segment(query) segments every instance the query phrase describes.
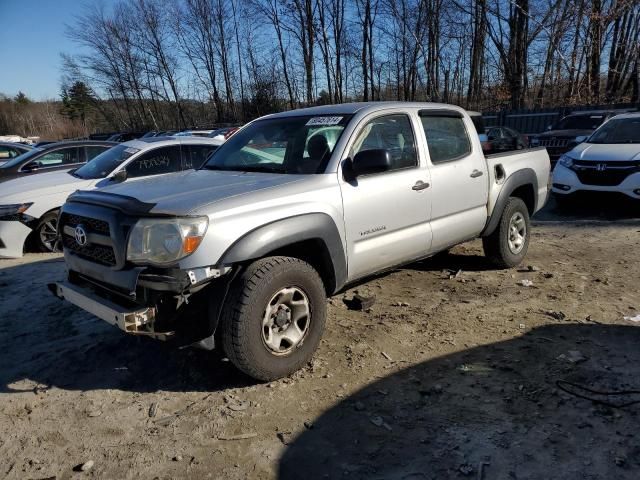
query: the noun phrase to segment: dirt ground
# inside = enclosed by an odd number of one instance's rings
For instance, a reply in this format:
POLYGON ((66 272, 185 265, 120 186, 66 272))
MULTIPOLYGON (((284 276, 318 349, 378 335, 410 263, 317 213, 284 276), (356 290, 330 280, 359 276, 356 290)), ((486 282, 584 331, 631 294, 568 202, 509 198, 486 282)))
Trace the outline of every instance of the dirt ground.
MULTIPOLYGON (((46 283, 65 277, 65 264, 59 255, 30 254, 19 260, 0 260, 0 478, 22 479, 113 478, 281 478, 446 479, 640 479, 639 404, 617 409, 568 394, 562 388, 577 390, 563 381, 601 391, 640 390, 640 324, 623 318, 640 315, 639 273, 640 221, 636 210, 605 209, 597 203, 558 215, 551 206, 537 217, 527 259, 520 269, 496 272, 484 262, 479 240, 454 248, 450 254, 409 266, 362 284, 330 300, 326 336, 310 365, 290 378, 261 385, 237 373, 220 353, 176 349, 145 339, 133 338, 59 300, 46 291, 46 283), (342 299, 351 299, 355 290, 377 298, 370 311, 350 311, 342 299), (92 462, 92 468, 76 472, 85 462, 92 462)), ((597 395, 581 390, 586 395, 618 405, 640 399, 640 394, 597 395)))

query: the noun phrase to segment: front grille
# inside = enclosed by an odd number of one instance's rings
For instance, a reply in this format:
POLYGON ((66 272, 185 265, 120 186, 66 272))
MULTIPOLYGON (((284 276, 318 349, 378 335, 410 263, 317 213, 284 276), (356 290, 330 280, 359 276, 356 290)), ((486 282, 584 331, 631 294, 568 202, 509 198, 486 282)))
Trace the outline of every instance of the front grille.
POLYGON ((605 186, 616 186, 622 183, 629 175, 640 171, 640 162, 634 161, 620 161, 610 162, 604 161, 600 162, 590 161, 574 161, 573 169, 581 182, 586 185, 605 186))
POLYGON ((81 224, 88 229, 88 231, 105 235, 110 235, 109 223, 105 221, 73 214, 63 213, 61 219, 61 224, 65 225, 76 226, 81 224))
POLYGON ((546 147, 550 147, 554 148, 561 147, 566 147, 568 143, 568 139, 561 138, 557 138, 547 139, 542 138, 540 139, 539 140, 539 146, 546 147))
POLYGON ((64 247, 72 251, 77 255, 88 260, 107 266, 112 266, 116 265, 116 260, 113 248, 107 246, 92 244, 90 244, 83 246, 78 245, 74 238, 64 233, 62 237, 64 247))
POLYGON ((73 235, 65 232, 65 226, 69 226, 73 229, 81 224, 87 234, 99 235, 104 238, 110 238, 110 227, 107 221, 69 213, 63 212, 60 217, 59 230, 61 234, 63 246, 78 256, 102 265, 109 266, 114 266, 117 264, 113 246, 90 243, 81 246, 76 241, 73 235))

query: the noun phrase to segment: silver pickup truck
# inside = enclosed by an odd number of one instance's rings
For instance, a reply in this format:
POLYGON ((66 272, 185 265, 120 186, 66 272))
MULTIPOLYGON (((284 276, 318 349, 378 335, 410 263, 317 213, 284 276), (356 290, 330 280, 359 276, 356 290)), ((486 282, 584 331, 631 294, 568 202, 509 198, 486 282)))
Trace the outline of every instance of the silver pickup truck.
POLYGON ((210 349, 220 343, 228 357, 242 371, 259 380, 267 381, 288 375, 308 362, 319 344, 325 325, 327 297, 368 276, 436 254, 455 245, 481 236, 488 260, 502 268, 514 267, 524 259, 530 238, 530 216, 543 206, 548 195, 549 157, 543 148, 485 157, 472 121, 463 109, 445 104, 389 102, 344 104, 309 108, 266 116, 249 123, 220 147, 201 169, 107 187, 99 191, 80 191, 70 196, 61 211, 58 229, 63 241, 69 279, 49 286, 54 294, 131 334, 142 335, 210 349))

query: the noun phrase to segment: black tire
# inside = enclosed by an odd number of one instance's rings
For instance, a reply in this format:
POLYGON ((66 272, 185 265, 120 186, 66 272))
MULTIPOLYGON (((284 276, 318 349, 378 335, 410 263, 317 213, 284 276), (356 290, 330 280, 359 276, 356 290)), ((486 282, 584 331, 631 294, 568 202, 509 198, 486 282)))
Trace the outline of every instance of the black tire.
POLYGON ((287 376, 301 368, 310 360, 320 341, 324 330, 326 315, 326 294, 322 280, 314 268, 307 263, 297 258, 275 256, 258 260, 249 265, 233 283, 224 307, 221 322, 221 339, 224 350, 229 359, 240 370, 259 381, 271 381, 287 376), (309 312, 306 331, 300 343, 285 353, 274 352, 269 346, 264 332, 270 329, 262 324, 268 308, 272 308, 277 295, 289 288, 296 289, 304 295, 309 312))
MULTIPOLYGON (((499 223, 493 233, 488 236, 483 238, 483 247, 486 256, 493 265, 499 268, 510 268, 519 265, 525 257, 527 252, 530 236, 530 221, 528 209, 523 200, 519 198, 511 197, 507 202, 502 213, 499 223), (510 244, 510 231, 511 223, 514 218, 521 219, 524 226, 524 233, 521 248, 514 250, 510 244)), ((518 226, 522 223, 518 221, 518 226)))
POLYGON ((59 241, 53 237, 54 233, 57 229, 58 211, 53 211, 47 213, 41 218, 33 232, 33 245, 38 252, 43 252, 48 253, 60 251, 59 241))

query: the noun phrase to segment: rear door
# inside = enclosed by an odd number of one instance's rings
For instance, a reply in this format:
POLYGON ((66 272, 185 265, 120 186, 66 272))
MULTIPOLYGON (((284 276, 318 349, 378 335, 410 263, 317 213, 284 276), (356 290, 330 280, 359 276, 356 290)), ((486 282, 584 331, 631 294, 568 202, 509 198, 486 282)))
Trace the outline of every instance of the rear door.
POLYGON ((419 144, 416 133, 420 127, 415 116, 410 116, 405 113, 379 113, 362 121, 350 142, 346 156, 353 158, 359 152, 371 149, 386 149, 391 155, 393 168, 389 171, 361 176, 351 181, 346 181, 340 171, 340 185, 342 194, 348 258, 348 279, 352 280, 395 265, 426 255, 432 242, 429 218, 431 191, 427 187, 430 180, 425 158, 424 146, 419 144))
POLYGON ((419 112, 423 132, 428 148, 432 187, 431 227, 433 236, 432 250, 437 251, 477 236, 483 229, 487 219, 488 175, 486 161, 478 143, 471 141, 471 135, 476 135, 474 125, 458 111, 445 109, 431 110, 426 109, 419 112))

